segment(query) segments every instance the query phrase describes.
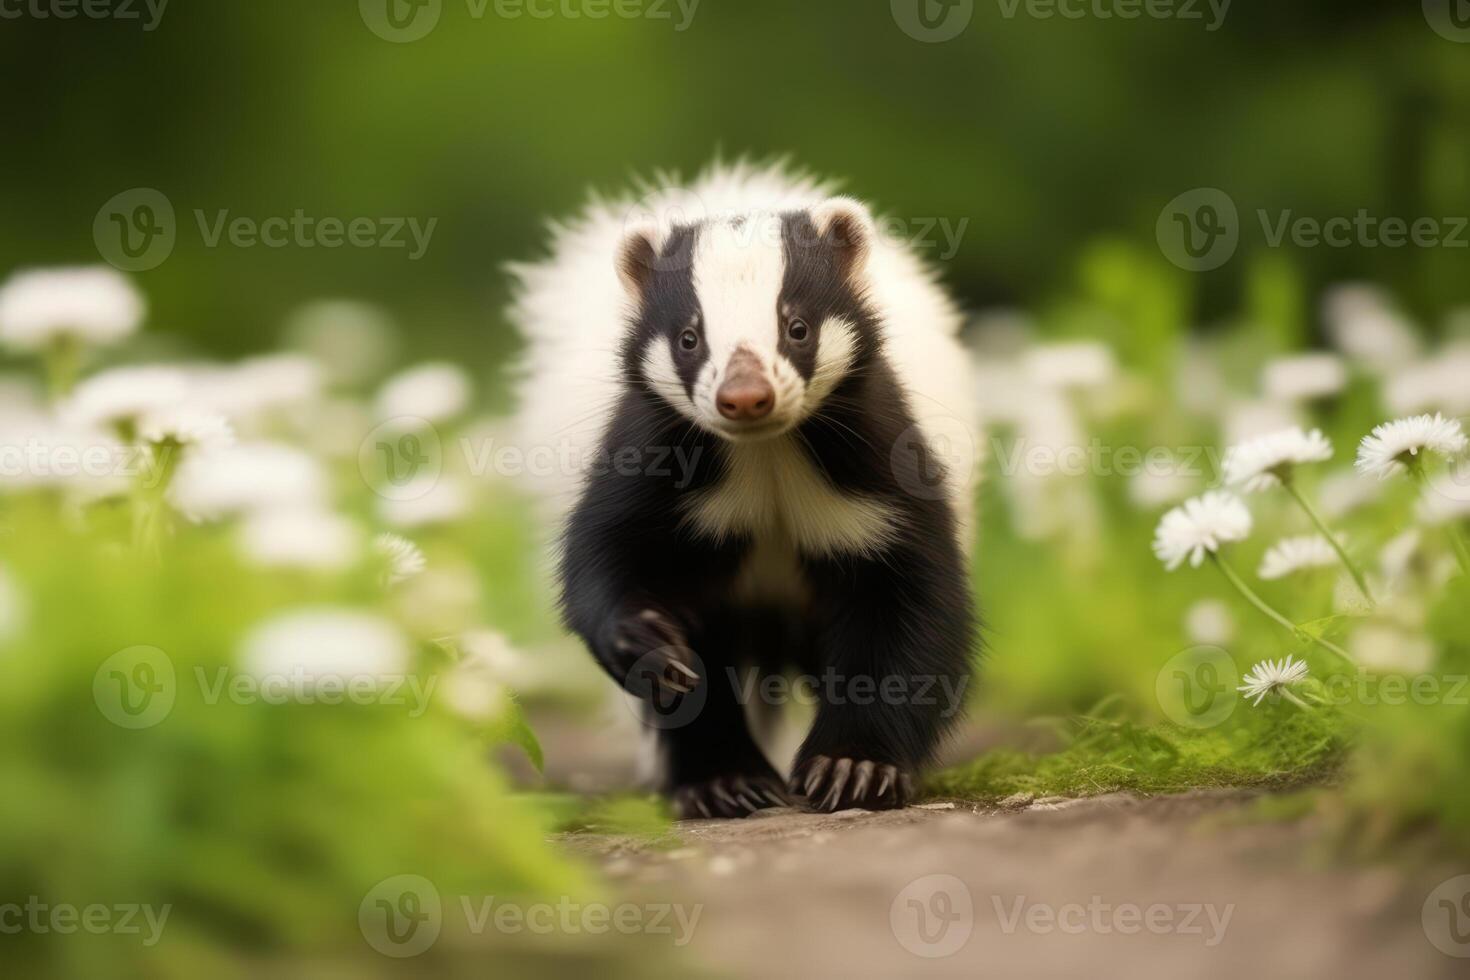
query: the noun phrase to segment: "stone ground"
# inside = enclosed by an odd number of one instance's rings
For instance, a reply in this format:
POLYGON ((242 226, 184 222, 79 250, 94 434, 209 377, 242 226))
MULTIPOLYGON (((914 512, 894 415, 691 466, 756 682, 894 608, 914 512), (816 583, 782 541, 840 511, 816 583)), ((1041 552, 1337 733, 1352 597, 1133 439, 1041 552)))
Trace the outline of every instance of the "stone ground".
MULTIPOLYGON (((582 833, 562 838, 563 845, 599 865, 627 901, 702 906, 688 943, 675 954, 692 972, 731 977, 928 977, 1004 978, 1097 976, 1354 978, 1466 976, 1467 962, 1444 954, 1433 942, 1470 957, 1470 933, 1453 933, 1447 915, 1425 901, 1438 884, 1469 869, 1346 865, 1326 859, 1313 821, 1267 822, 1252 818, 1254 793, 1204 792, 1166 798, 1016 799, 999 808, 944 800, 885 814, 851 811, 827 816, 783 809, 740 820, 678 823, 675 844, 582 833)), ((548 739, 549 779, 570 787, 628 783, 628 762, 605 733, 593 740, 561 730, 548 739)), ((673 936, 644 936, 638 942, 673 947, 673 936)))

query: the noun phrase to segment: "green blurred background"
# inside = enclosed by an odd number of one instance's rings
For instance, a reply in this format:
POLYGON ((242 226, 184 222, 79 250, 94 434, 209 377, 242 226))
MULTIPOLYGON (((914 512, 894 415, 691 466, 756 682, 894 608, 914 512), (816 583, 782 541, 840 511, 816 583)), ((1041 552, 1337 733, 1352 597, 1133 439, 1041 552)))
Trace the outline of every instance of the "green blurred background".
MULTIPOLYGON (((416 43, 392 44, 369 31, 356 0, 172 1, 152 32, 135 20, 0 18, 0 82, 8 94, 0 192, 0 267, 96 261, 92 219, 111 196, 137 186, 161 189, 179 212, 179 244, 167 263, 137 278, 153 305, 152 328, 190 337, 204 353, 234 354, 268 347, 289 310, 307 299, 344 294, 382 303, 404 323, 416 352, 480 356, 490 368, 514 347, 502 313, 507 291, 500 264, 540 248, 544 218, 574 210, 591 187, 617 191, 633 173, 696 169, 716 155, 789 155, 901 218, 969 221, 958 254, 942 264, 947 279, 969 306, 1039 306, 1075 281, 1079 256, 1099 239, 1123 239, 1156 251, 1153 226, 1166 201, 1196 186, 1219 186, 1236 200, 1246 226, 1241 254, 1218 271, 1188 278, 1192 323, 1208 324, 1237 307, 1252 255, 1265 249, 1255 209, 1327 218, 1367 209, 1380 218, 1465 215, 1470 197, 1470 48, 1435 33, 1418 4, 1346 0, 1233 3, 1221 30, 1202 20, 1007 17, 1000 0, 979 0, 969 29, 949 43, 919 43, 899 29, 888 0, 701 0, 686 30, 672 1, 669 19, 509 19, 446 0, 437 29, 416 43), (409 216, 440 219, 426 256, 410 262, 404 249, 205 248, 192 211, 265 218, 300 209, 317 218, 409 216)), ((1312 329, 1309 298, 1330 281, 1372 277, 1428 322, 1470 297, 1462 249, 1319 248, 1279 253, 1298 270, 1300 332, 1312 329)))

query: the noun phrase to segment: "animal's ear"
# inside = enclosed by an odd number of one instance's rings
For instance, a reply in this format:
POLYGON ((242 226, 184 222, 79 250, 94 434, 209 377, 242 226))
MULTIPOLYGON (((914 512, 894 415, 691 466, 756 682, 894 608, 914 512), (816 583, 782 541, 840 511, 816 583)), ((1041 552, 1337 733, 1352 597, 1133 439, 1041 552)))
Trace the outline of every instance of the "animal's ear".
POLYGON ((637 302, 641 302, 658 266, 660 233, 656 224, 651 221, 641 221, 628 226, 618 247, 615 263, 618 276, 630 298, 637 302))
POLYGON ((865 205, 851 197, 834 197, 814 207, 810 213, 817 232, 823 243, 835 251, 839 270, 846 278, 855 279, 863 275, 872 250, 876 232, 872 216, 865 205))

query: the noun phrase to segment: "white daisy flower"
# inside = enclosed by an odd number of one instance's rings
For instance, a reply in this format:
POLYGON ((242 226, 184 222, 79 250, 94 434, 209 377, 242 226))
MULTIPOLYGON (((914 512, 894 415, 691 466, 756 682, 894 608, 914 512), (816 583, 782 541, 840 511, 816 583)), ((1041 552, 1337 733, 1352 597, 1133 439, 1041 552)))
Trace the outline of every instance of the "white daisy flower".
POLYGON ((1197 601, 1186 611, 1185 624, 1186 632, 1192 642, 1201 645, 1224 646, 1232 642, 1236 634, 1236 621, 1227 604, 1219 600, 1210 599, 1197 601))
POLYGON ((1265 555, 1257 574, 1264 580, 1278 580, 1301 571, 1337 565, 1338 557, 1330 543, 1320 535, 1309 535, 1283 539, 1269 549, 1265 555))
POLYGON ((1289 656, 1281 661, 1264 661, 1255 665, 1244 679, 1244 683, 1237 688, 1249 700, 1254 698, 1253 706, 1258 706, 1270 694, 1288 689, 1302 682, 1308 675, 1308 667, 1306 663, 1289 656))
POLYGON ((1165 514, 1157 529, 1153 547, 1155 553, 1171 572, 1188 560, 1192 567, 1199 567, 1207 555, 1218 551, 1223 544, 1243 540, 1251 534, 1252 522, 1250 512, 1237 497, 1230 493, 1215 491, 1190 500, 1165 514))
POLYGON ((277 443, 252 442, 243 443, 208 454, 189 454, 182 460, 169 488, 170 500, 177 509, 199 520, 210 520, 237 514, 276 508, 321 506, 327 496, 327 478, 319 461, 301 450, 277 443))
POLYGON ((184 402, 192 392, 187 372, 176 367, 151 365, 115 368, 94 375, 80 382, 61 409, 62 416, 73 425, 104 427, 131 432, 145 414, 164 411, 184 402))
POLYGON ((379 419, 418 418, 433 423, 449 421, 462 414, 469 406, 472 396, 472 385, 466 371, 453 364, 440 362, 419 365, 397 374, 384 383, 376 398, 375 413, 379 419))
POLYGON ((1348 380, 1347 368, 1339 356, 1328 353, 1312 353, 1274 360, 1263 369, 1262 384, 1266 397, 1274 401, 1293 402, 1309 401, 1337 395, 1345 388, 1348 380))
POLYGON ((302 609, 280 615, 256 626, 243 639, 237 657, 242 671, 274 689, 283 687, 300 698, 328 685, 338 691, 366 684, 370 686, 395 681, 408 671, 412 657, 411 645, 396 625, 378 616, 348 608, 323 607, 302 609))
POLYGON ((1459 421, 1437 414, 1406 418, 1378 425, 1359 447, 1356 464, 1360 472, 1385 478, 1407 472, 1410 462, 1417 462, 1422 450, 1449 458, 1463 453, 1468 445, 1459 421))
POLYGON ((359 556, 361 549, 361 533, 357 525, 345 517, 317 507, 291 507, 263 511, 250 515, 240 527, 240 546, 245 558, 255 565, 268 568, 291 568, 318 571, 335 571, 349 567, 359 556))
POLYGON ((1308 434, 1296 426, 1274 432, 1235 446, 1228 451, 1224 460, 1224 478, 1227 485, 1240 486, 1247 493, 1263 491, 1280 485, 1289 479, 1294 466, 1330 460, 1333 455, 1333 445, 1322 432, 1314 429, 1308 434))
POLYGON ((470 497, 466 488, 459 480, 443 475, 436 477, 420 476, 396 491, 401 499, 381 498, 378 503, 378 513, 383 522, 395 528, 412 529, 452 523, 464 517, 469 511, 470 497))
POLYGON ((1026 353, 1022 361, 1025 371, 1035 383, 1052 389, 1076 389, 1101 387, 1111 381, 1117 373, 1116 359, 1111 349, 1103 343, 1092 341, 1078 341, 1047 344, 1036 347, 1026 353))
POLYGON ((168 443, 193 450, 211 452, 234 445, 235 433, 229 422, 221 415, 185 403, 150 412, 139 419, 138 436, 143 442, 155 445, 168 443))
POLYGON ((374 551, 385 566, 384 577, 386 585, 394 585, 410 579, 419 574, 425 569, 427 562, 422 550, 415 544, 406 538, 392 533, 383 533, 376 536, 373 543, 374 551))
POLYGON ((67 337, 93 345, 112 344, 135 332, 144 315, 144 301, 128 279, 108 266, 27 270, 16 273, 0 287, 0 344, 21 350, 36 351, 67 337))

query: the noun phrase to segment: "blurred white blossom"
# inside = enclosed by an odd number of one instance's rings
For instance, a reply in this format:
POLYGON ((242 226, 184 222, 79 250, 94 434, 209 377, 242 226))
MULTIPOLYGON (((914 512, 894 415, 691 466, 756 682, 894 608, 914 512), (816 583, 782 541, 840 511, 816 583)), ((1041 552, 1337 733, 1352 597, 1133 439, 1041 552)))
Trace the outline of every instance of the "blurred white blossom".
POLYGON ((1336 553, 1329 542, 1320 535, 1308 535, 1283 539, 1267 550, 1258 571, 1259 577, 1265 580, 1278 580, 1301 571, 1334 566, 1338 560, 1336 553))
POLYGON ((108 266, 36 269, 17 272, 0 286, 0 344, 24 351, 36 351, 67 338, 90 345, 104 345, 117 342, 135 332, 145 312, 142 298, 129 280, 108 266))
POLYGON ((394 498, 381 498, 378 502, 378 513, 383 522, 395 528, 412 529, 456 522, 467 514, 470 506, 470 495, 461 480, 445 475, 433 476, 423 475, 414 479, 398 490, 394 498))
POLYGON ((380 684, 405 675, 413 658, 410 643, 397 627, 380 616, 349 608, 315 607, 287 612, 254 627, 243 639, 238 653, 241 670, 260 681, 284 678, 300 685, 301 692, 314 691, 326 681, 339 689, 347 684, 380 684))
POLYGON ((1196 601, 1186 612, 1185 628, 1191 642, 1202 645, 1224 646, 1234 641, 1237 629, 1236 621, 1227 604, 1217 598, 1196 601))
POLYGON ((1074 341, 1040 345, 1029 350, 1022 358, 1022 365, 1028 376, 1038 384, 1049 388, 1065 390, 1101 387, 1113 380, 1117 372, 1116 358, 1108 345, 1095 341, 1074 341))
POLYGON ((327 497, 327 479, 319 461, 302 450, 283 444, 251 441, 208 454, 185 456, 170 487, 171 500, 177 509, 197 519, 206 520, 265 509, 321 505, 327 497))
POLYGON ((1403 368, 1386 380, 1383 400, 1391 412, 1403 415, 1433 411, 1439 411, 1457 416, 1470 414, 1470 343, 1460 342, 1446 348, 1428 360, 1403 368))
POLYGON ((344 570, 359 559, 362 548, 362 534, 360 528, 350 520, 336 513, 312 506, 264 510, 248 515, 239 530, 241 550, 248 561, 263 567, 332 571, 344 570))
POLYGON ((145 365, 115 368, 95 374, 79 383, 61 409, 62 414, 72 425, 103 426, 126 430, 135 428, 145 415, 165 411, 181 404, 189 398, 191 388, 188 373, 174 366, 145 365))
POLYGON ((363 385, 381 375, 391 363, 396 347, 396 332, 390 317, 378 307, 352 300, 321 300, 302 306, 288 317, 284 337, 287 344, 304 352, 321 365, 332 382, 350 386, 363 385))
POLYGON ((386 381, 378 393, 375 405, 375 414, 380 421, 402 418, 419 418, 431 423, 450 421, 465 412, 472 398, 472 385, 466 372, 456 365, 444 361, 419 365, 399 373, 386 381))
POLYGON ((1373 287, 1351 284, 1335 287, 1324 296, 1324 315, 1328 332, 1337 348, 1367 371, 1380 374, 1390 372, 1416 360, 1421 348, 1418 333, 1413 324, 1394 308, 1382 292, 1373 287))
POLYGON ((1420 502, 1420 511, 1422 519, 1431 524, 1443 524, 1470 519, 1470 464, 1462 464, 1456 468, 1437 474, 1428 481, 1420 502))
POLYGON ((1347 368, 1339 356, 1328 353, 1310 353, 1274 360, 1268 363, 1263 370, 1262 387, 1266 398, 1273 401, 1286 402, 1310 401, 1338 395, 1345 387, 1348 380, 1347 368))
POLYGON ((194 450, 210 452, 229 447, 235 443, 235 433, 227 420, 217 413, 186 404, 182 404, 148 412, 140 418, 137 435, 146 443, 157 444, 169 442, 194 450))
POLYGON ((1436 651, 1429 639, 1423 635, 1384 622, 1370 622, 1359 627, 1349 639, 1349 648, 1356 661, 1364 668, 1383 673, 1421 674, 1431 669, 1436 659, 1436 651))
POLYGON ((1383 483, 1365 477, 1354 468, 1337 471, 1324 478, 1318 488, 1318 495, 1323 512, 1330 518, 1341 518, 1380 499, 1383 493, 1383 483))

